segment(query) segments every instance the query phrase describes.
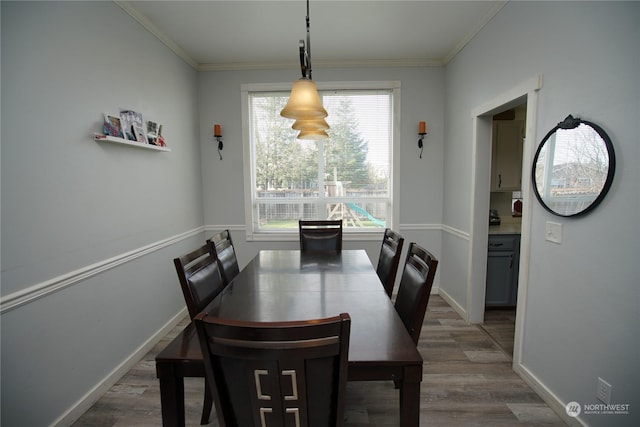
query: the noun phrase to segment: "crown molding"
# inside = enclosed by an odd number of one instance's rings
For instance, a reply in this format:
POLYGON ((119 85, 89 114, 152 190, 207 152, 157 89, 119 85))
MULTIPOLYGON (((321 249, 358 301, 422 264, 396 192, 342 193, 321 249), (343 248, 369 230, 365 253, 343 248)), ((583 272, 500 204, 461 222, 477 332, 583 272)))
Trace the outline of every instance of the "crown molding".
POLYGON ((113 0, 114 3, 121 8, 152 34, 155 36, 173 52, 193 68, 197 70, 198 66, 198 62, 194 59, 180 46, 172 39, 163 32, 147 18, 143 15, 127 1, 113 0))
POLYGON ((497 2, 491 10, 480 20, 476 26, 472 28, 470 32, 461 40, 459 42, 445 57, 443 60, 443 65, 447 64, 457 56, 457 55, 490 21, 510 0, 504 0, 506 1, 497 2))
MULTIPOLYGON (((254 62, 250 61, 233 63, 199 63, 178 44, 127 1, 119 0, 111 0, 133 18, 177 55, 193 68, 198 71, 231 71, 254 70, 282 69, 297 68, 299 64, 292 62, 254 62)), ((373 67, 380 68, 403 67, 439 67, 447 65, 486 25, 510 0, 497 2, 494 6, 443 59, 418 59, 414 58, 394 59, 348 60, 318 60, 314 61, 315 68, 366 68, 373 67)))

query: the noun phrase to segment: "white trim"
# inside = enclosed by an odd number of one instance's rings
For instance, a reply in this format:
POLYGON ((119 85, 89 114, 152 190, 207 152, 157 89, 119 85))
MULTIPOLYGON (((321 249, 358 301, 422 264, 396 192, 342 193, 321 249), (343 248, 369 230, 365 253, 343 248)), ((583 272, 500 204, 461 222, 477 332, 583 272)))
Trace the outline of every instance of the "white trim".
POLYGON ((91 277, 166 247, 184 239, 203 232, 205 228, 202 226, 191 230, 168 238, 133 250, 62 275, 31 286, 2 297, 0 300, 0 315, 4 313, 32 302, 53 293, 76 284, 91 277))
MULTIPOLYGON (((444 232, 455 235, 465 240, 469 240, 469 233, 441 224, 399 224, 398 230, 427 231, 431 231, 444 232)), ((247 234, 247 241, 299 241, 297 230, 287 233, 262 233, 259 235, 253 235, 247 234)), ((385 230, 382 228, 361 233, 355 232, 344 233, 343 238, 346 241, 360 241, 379 240, 385 230)), ((246 232, 248 228, 243 224, 210 224, 204 226, 205 233, 209 233, 218 232, 227 229, 231 231, 246 232)))
POLYGON ((193 68, 197 70, 198 68, 198 62, 190 56, 184 49, 162 31, 153 23, 130 4, 125 1, 113 0, 114 3, 121 8, 134 19, 139 23, 148 31, 156 37, 166 46, 193 68))
POLYGON ((548 388, 530 371, 525 366, 521 366, 513 370, 532 388, 534 392, 540 396, 545 402, 568 426, 575 427, 585 427, 588 425, 578 417, 569 417, 566 412, 566 404, 548 388))
POLYGON ((247 227, 243 224, 230 224, 226 225, 222 224, 218 224, 216 225, 205 225, 204 228, 205 233, 216 232, 214 233, 220 232, 225 230, 234 231, 245 231, 247 227))
MULTIPOLYGON (((313 62, 316 69, 320 68, 324 69, 331 68, 382 68, 399 67, 403 68, 412 67, 441 67, 447 64, 442 60, 420 59, 399 59, 396 60, 318 60, 313 62)), ((197 71, 228 71, 251 70, 288 69, 294 69, 299 67, 299 63, 289 62, 242 62, 240 63, 202 63, 197 65, 197 71)))
POLYGON ((142 359, 164 337, 187 315, 186 306, 150 337, 100 381, 89 391, 77 401, 57 419, 51 424, 54 426, 68 426, 72 424, 91 407, 114 385, 142 359))
POLYGON ((442 225, 442 231, 448 234, 450 234, 465 240, 469 241, 471 236, 470 233, 451 227, 447 225, 442 225))
POLYGON ((482 18, 471 30, 464 38, 457 43, 454 47, 443 59, 443 64, 445 65, 449 63, 484 27, 509 1, 500 1, 495 3, 491 10, 486 14, 482 18))
MULTIPOLYGON (((389 89, 393 90, 401 88, 401 81, 340 81, 324 82, 314 80, 318 90, 364 90, 368 89, 373 90, 380 90, 389 89)), ((247 93, 250 92, 278 92, 283 91, 288 93, 291 89, 292 82, 281 82, 279 83, 247 83, 241 84, 241 92, 247 93)))
MULTIPOLYGON (((520 257, 518 283, 517 306, 514 336, 514 343, 513 366, 522 365, 523 343, 525 316, 527 305, 527 293, 530 266, 531 238, 531 232, 534 201, 534 195, 532 189, 530 169, 527 168, 522 177, 522 200, 526 205, 523 210, 521 228, 520 257)), ((537 145, 537 131, 538 89, 530 91, 527 98, 526 136, 523 149, 523 165, 532 165, 537 145)), ((540 86, 543 79, 540 75, 540 86)))
POLYGON ((440 224, 400 224, 398 229, 405 230, 413 230, 442 231, 444 225, 440 224))
MULTIPOLYGON (((291 241, 298 240, 297 234, 292 230, 288 232, 270 232, 266 231, 254 232, 254 203, 262 203, 262 200, 254 200, 255 191, 253 187, 256 180, 252 161, 254 147, 251 141, 251 113, 249 104, 251 93, 256 92, 286 92, 290 90, 292 83, 246 83, 241 85, 241 110, 243 155, 244 185, 244 196, 246 235, 247 241, 291 241)), ((315 82, 319 91, 346 90, 384 90, 391 91, 393 104, 391 113, 392 129, 390 161, 392 172, 390 183, 389 197, 384 200, 391 200, 390 220, 387 224, 388 228, 397 229, 399 222, 400 169, 401 125, 400 109, 401 103, 401 81, 393 80, 389 81, 359 81, 315 82)), ((380 238, 381 229, 350 231, 344 234, 344 240, 372 240, 380 238)), ((307 202, 312 203, 318 201, 314 199, 307 202)))
MULTIPOLYGON (((332 60, 319 60, 314 62, 315 66, 321 68, 368 68, 399 67, 403 68, 410 67, 441 67, 447 65, 486 25, 508 2, 503 0, 497 2, 467 34, 464 38, 459 41, 443 59, 417 59, 413 58, 391 59, 332 60)), ((197 71, 228 71, 251 70, 282 69, 295 69, 300 64, 292 62, 257 62, 253 61, 229 63, 198 63, 190 54, 127 1, 113 0, 113 2, 121 8, 148 31, 156 37, 172 51, 197 71)))
POLYGON ((438 289, 438 293, 462 318, 464 320, 468 322, 467 317, 467 313, 464 307, 458 304, 458 302, 446 292, 446 291, 439 287, 438 289))
POLYGON ((474 108, 471 112, 471 117, 474 118, 478 116, 490 115, 498 112, 497 110, 510 105, 516 106, 519 103, 513 101, 522 98, 529 93, 537 91, 542 88, 542 73, 513 87, 509 90, 474 108))
MULTIPOLYGON (((473 122, 472 133, 472 167, 470 201, 471 210, 470 221, 471 238, 469 250, 466 305, 470 323, 481 323, 484 316, 484 298, 486 278, 486 261, 479 261, 482 256, 481 251, 486 251, 486 244, 482 244, 487 237, 488 231, 488 224, 485 218, 486 210, 480 212, 476 211, 484 205, 490 189, 483 177, 478 176, 484 169, 478 167, 480 143, 485 145, 486 141, 485 128, 484 124, 491 115, 505 109, 519 104, 526 99, 528 119, 535 120, 535 116, 528 111, 537 111, 537 98, 534 94, 542 88, 542 75, 540 74, 511 88, 473 109, 471 116, 473 122)), ((524 179, 522 180, 523 196, 523 204, 529 212, 523 213, 522 224, 522 230, 526 235, 530 229, 532 194, 527 187, 529 180, 527 169, 523 168, 524 179)), ((521 322, 524 318, 525 301, 518 300, 516 324, 516 335, 514 343, 520 340, 518 333, 522 333, 521 322)), ((532 143, 535 139, 535 122, 527 122, 527 130, 526 139, 532 143)), ((527 285, 528 278, 520 274, 518 297, 524 296, 527 285)), ((528 249, 524 247, 524 254, 521 258, 520 266, 528 272, 528 249)), ((524 242, 521 241, 521 249, 529 242, 528 236, 524 236, 524 242)), ((515 351, 514 356, 519 356, 519 352, 515 351)))

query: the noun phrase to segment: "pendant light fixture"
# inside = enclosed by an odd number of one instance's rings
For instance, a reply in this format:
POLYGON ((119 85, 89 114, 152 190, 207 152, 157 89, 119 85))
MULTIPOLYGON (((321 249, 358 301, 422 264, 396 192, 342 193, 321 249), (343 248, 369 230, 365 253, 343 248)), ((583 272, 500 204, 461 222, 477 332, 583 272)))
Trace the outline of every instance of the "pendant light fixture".
POLYGON ((288 102, 282 110, 280 114, 284 117, 297 120, 292 127, 300 132, 297 137, 299 139, 323 139, 329 137, 325 131, 330 127, 324 119, 328 114, 321 103, 316 84, 312 80, 310 37, 309 0, 307 0, 307 12, 306 21, 307 37, 306 46, 304 40, 300 40, 299 53, 300 51, 300 62, 302 77, 293 83, 293 85, 288 102))
POLYGON ((319 118, 320 119, 297 120, 293 123, 292 128, 296 130, 325 130, 329 129, 329 125, 323 118, 319 118))

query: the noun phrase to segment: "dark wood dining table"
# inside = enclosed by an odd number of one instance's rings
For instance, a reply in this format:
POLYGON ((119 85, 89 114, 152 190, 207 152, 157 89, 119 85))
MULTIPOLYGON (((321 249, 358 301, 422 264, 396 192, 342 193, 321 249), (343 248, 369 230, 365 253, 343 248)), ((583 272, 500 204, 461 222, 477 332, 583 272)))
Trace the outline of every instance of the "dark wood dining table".
MULTIPOLYGON (((204 310, 212 315, 239 320, 266 321, 300 320, 326 317, 348 312, 352 320, 348 364, 348 381, 394 381, 399 389, 399 426, 419 426, 420 387, 423 360, 390 301, 365 250, 344 250, 339 254, 304 254, 295 250, 265 250, 260 252, 204 310)), ((196 331, 191 322, 156 358, 156 369, 160 384, 163 426, 184 426, 184 377, 204 377, 204 367, 196 331)))

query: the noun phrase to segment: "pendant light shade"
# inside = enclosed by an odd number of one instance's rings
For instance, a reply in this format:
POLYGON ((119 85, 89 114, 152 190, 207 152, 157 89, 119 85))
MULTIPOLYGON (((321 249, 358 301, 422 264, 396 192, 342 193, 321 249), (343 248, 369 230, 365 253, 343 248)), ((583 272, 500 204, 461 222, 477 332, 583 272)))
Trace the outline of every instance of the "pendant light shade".
POLYGON ((310 140, 317 140, 324 139, 328 138, 328 134, 323 130, 303 130, 298 134, 297 139, 310 140))
POLYGON ((309 0, 306 0, 307 8, 306 24, 307 36, 306 46, 304 40, 300 40, 299 50, 302 78, 294 82, 289 98, 287 103, 280 113, 282 117, 296 120, 292 128, 300 131, 297 139, 308 139, 315 140, 328 138, 328 134, 324 131, 330 127, 324 119, 328 114, 323 106, 318 93, 316 84, 312 81, 311 52, 309 5, 309 0))
POLYGON ((329 129, 328 123, 322 118, 318 119, 300 119, 295 121, 292 126, 292 129, 300 131, 326 130, 329 129))
POLYGON ((282 110, 280 114, 284 117, 299 120, 322 119, 328 115, 321 102, 317 90, 316 84, 311 80, 307 78, 301 78, 294 82, 288 102, 282 110))

